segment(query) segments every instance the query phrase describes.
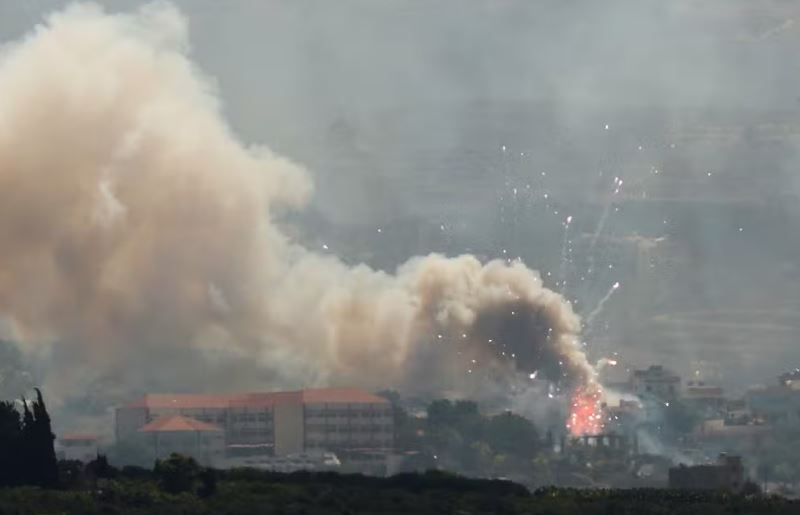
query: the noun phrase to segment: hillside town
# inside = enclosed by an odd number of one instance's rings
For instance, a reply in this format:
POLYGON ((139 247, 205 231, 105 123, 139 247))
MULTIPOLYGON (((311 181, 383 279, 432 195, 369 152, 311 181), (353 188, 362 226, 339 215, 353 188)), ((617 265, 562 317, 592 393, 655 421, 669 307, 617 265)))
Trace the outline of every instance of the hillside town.
POLYGON ((727 397, 722 387, 696 380, 686 381, 665 367, 656 365, 631 371, 627 381, 606 385, 607 399, 602 406, 603 432, 574 437, 563 429, 505 411, 483 413, 476 402, 403 398, 395 392, 372 393, 352 387, 278 392, 227 394, 148 394, 115 408, 112 438, 88 433, 66 433, 58 437, 57 449, 61 458, 87 462, 106 452, 116 464, 147 464, 175 453, 193 457, 198 463, 223 469, 249 467, 275 471, 330 470, 385 476, 404 471, 447 470, 478 477, 506 477, 532 487, 548 485, 587 487, 682 487, 740 490, 749 485, 792 496, 800 473, 791 460, 793 449, 779 447, 784 435, 800 433, 800 370, 783 373, 771 385, 750 388, 742 398, 727 397))

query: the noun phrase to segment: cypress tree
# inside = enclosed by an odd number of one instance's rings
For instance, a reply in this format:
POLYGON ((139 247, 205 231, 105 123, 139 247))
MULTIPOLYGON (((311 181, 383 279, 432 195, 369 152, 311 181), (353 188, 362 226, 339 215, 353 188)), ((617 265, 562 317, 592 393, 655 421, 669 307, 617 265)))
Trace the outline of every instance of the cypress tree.
POLYGON ((22 484, 37 484, 37 466, 35 452, 35 421, 32 413, 28 406, 28 401, 23 397, 21 401, 23 408, 23 414, 22 423, 19 441, 19 479, 22 484))
POLYGON ((39 388, 35 388, 37 399, 34 403, 35 431, 35 451, 37 459, 38 471, 38 485, 45 487, 55 487, 58 482, 58 466, 54 446, 55 436, 52 431, 51 420, 45 405, 42 394, 39 388))
POLYGON ((51 488, 56 486, 58 482, 58 468, 54 445, 55 436, 52 432, 50 419, 40 389, 36 389, 37 399, 29 404, 26 399, 22 398, 23 416, 19 445, 20 456, 19 463, 19 476, 22 483, 36 485, 46 488, 51 488))

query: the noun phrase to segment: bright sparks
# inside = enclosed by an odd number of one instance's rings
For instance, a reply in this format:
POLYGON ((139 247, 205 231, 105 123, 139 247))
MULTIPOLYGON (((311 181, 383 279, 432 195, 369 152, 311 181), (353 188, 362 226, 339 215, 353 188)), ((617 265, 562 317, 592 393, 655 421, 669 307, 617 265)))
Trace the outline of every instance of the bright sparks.
POLYGON ((604 427, 601 406, 602 390, 600 386, 595 384, 591 384, 576 389, 573 395, 567 427, 572 436, 596 435, 602 432, 604 427))

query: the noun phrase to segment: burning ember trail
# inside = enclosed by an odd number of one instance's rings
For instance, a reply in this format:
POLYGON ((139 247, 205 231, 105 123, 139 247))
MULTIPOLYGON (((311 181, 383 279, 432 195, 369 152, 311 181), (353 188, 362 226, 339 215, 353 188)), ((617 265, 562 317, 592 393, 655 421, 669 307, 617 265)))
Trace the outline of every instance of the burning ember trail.
POLYGON ((597 384, 589 384, 589 385, 578 387, 574 392, 571 405, 571 411, 567 424, 567 428, 572 436, 596 435, 603 431, 603 423, 601 411, 602 388, 597 384))

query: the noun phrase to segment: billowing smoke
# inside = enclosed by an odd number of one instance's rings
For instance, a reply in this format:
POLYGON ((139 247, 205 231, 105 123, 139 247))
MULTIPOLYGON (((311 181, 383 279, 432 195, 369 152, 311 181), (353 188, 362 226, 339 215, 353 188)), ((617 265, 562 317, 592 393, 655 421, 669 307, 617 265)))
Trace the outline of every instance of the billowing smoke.
POLYGON ((391 275, 362 266, 349 267, 333 256, 314 253, 292 242, 280 227, 280 213, 301 207, 311 193, 310 179, 302 168, 262 147, 244 147, 224 122, 213 84, 189 62, 185 20, 175 9, 159 3, 128 15, 108 15, 94 5, 77 5, 52 16, 24 40, 5 48, 0 56, 0 314, 26 353, 51 359, 45 382, 53 394, 68 395, 97 382, 116 389, 201 389, 355 383, 367 387, 397 386, 431 390, 479 388, 487 378, 536 376, 566 385, 589 383, 594 376, 577 339, 581 321, 561 296, 543 287, 539 275, 518 262, 494 261, 483 264, 470 255, 450 259, 437 255, 412 258, 391 275))

